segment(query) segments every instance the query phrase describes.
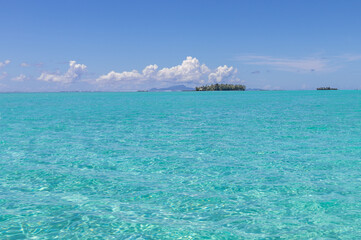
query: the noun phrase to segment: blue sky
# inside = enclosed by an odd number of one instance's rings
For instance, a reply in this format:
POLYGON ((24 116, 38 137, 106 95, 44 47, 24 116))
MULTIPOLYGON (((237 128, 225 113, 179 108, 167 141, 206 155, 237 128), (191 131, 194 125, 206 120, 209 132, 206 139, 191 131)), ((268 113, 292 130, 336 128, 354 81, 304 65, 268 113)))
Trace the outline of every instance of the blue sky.
POLYGON ((361 89, 361 1, 334 1, 330 0, 308 1, 253 0, 249 1, 116 1, 65 0, 61 1, 21 0, 2 0, 0 10, 0 91, 123 90, 147 89, 153 87, 162 87, 182 84, 190 86, 220 82, 243 83, 249 88, 280 89, 314 89, 319 86, 332 86, 344 89, 361 89))

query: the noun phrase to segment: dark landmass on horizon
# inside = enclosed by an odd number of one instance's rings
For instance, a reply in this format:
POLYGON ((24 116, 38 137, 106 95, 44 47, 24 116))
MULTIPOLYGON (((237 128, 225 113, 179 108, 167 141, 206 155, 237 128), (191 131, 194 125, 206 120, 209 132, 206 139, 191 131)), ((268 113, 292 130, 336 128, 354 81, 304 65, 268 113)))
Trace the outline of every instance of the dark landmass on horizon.
POLYGON ((317 88, 317 90, 339 90, 337 88, 327 87, 321 87, 317 88))
POLYGON ((218 84, 218 83, 216 84, 206 85, 198 87, 196 87, 196 91, 244 91, 246 90, 246 86, 244 85, 238 84, 240 85, 232 84, 218 84))

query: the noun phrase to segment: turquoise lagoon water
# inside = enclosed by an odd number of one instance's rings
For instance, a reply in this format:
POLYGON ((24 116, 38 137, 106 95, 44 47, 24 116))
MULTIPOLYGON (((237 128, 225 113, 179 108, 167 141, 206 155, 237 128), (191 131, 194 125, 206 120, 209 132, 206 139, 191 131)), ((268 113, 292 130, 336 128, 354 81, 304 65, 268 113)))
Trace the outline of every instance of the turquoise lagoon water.
POLYGON ((283 239, 361 239, 361 91, 279 91, 275 92, 191 92, 169 93, 60 93, 0 94, 0 239, 283 239))

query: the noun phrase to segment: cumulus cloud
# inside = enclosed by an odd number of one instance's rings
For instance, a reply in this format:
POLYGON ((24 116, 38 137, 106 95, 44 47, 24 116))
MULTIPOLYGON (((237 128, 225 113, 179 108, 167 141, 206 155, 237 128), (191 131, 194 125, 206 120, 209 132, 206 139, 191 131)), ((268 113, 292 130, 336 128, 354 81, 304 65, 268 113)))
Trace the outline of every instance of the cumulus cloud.
POLYGON ((237 69, 234 69, 231 65, 231 67, 224 65, 225 66, 220 66, 213 72, 208 75, 208 78, 210 82, 215 82, 219 83, 226 80, 227 82, 231 82, 236 81, 239 79, 235 77, 236 72, 237 74, 237 69))
POLYGON ((142 75, 146 77, 144 78, 148 78, 155 77, 157 72, 158 67, 155 63, 154 65, 150 65, 144 68, 142 72, 144 74, 142 75))
POLYGON ((195 82, 202 81, 202 77, 206 74, 210 72, 210 69, 204 64, 200 64, 198 59, 189 56, 183 61, 181 65, 179 65, 169 68, 164 68, 158 71, 157 76, 157 80, 172 80, 176 82, 195 82))
POLYGON ((237 81, 239 80, 236 75, 237 71, 235 68, 226 66, 220 66, 216 69, 212 70, 204 64, 200 64, 199 59, 188 56, 181 64, 168 68, 159 69, 158 65, 148 65, 140 72, 136 70, 130 71, 131 72, 125 71, 120 73, 112 71, 105 75, 100 76, 95 80, 99 83, 106 82, 131 82, 135 84, 147 82, 158 83, 165 82, 189 84, 209 83, 224 82, 237 81))
POLYGON ((142 80, 143 76, 142 74, 135 70, 134 70, 130 72, 125 71, 125 72, 120 73, 113 71, 112 71, 105 75, 100 76, 96 81, 100 82, 105 81, 129 81, 139 79, 137 80, 142 80))
POLYGON ((11 62, 10 60, 6 60, 2 62, 0 62, 0 67, 3 67, 7 65, 11 62))
POLYGON ((21 74, 18 76, 11 79, 14 81, 19 81, 20 82, 25 80, 26 79, 26 75, 22 74, 21 74))
POLYGON ((70 61, 69 64, 69 68, 66 73, 62 74, 58 72, 56 73, 51 73, 43 72, 38 79, 38 80, 50 82, 57 82, 65 84, 71 83, 76 80, 80 79, 82 75, 86 72, 87 68, 87 66, 83 64, 77 64, 76 61, 70 61))

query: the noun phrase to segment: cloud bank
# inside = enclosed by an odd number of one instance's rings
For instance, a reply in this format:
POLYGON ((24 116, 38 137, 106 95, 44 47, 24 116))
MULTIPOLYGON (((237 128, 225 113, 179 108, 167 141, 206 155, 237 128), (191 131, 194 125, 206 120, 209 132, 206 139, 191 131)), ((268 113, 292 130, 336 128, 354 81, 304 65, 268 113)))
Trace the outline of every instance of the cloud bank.
POLYGON ((256 55, 245 55, 236 57, 236 60, 240 61, 245 64, 252 65, 267 66, 276 70, 294 72, 325 72, 332 72, 337 70, 342 67, 346 63, 361 60, 361 55, 347 54, 341 56, 321 57, 297 58, 280 58, 268 56, 256 55))
POLYGON ((212 70, 204 64, 200 64, 199 59, 188 56, 181 64, 173 67, 160 69, 156 64, 147 66, 140 72, 136 70, 120 72, 110 71, 108 74, 102 75, 96 79, 96 83, 131 83, 135 84, 148 83, 159 83, 170 82, 175 84, 179 83, 186 84, 206 84, 224 82, 235 82, 240 80, 236 77, 237 69, 224 65, 212 70))
POLYGON ((51 82, 56 82, 60 83, 67 84, 74 82, 76 80, 80 79, 82 75, 86 72, 87 68, 87 66, 83 64, 77 64, 76 61, 70 61, 69 64, 69 68, 66 73, 62 74, 58 73, 51 73, 43 72, 38 79, 38 80, 42 81, 51 82))
POLYGON ((328 61, 326 59, 310 58, 293 59, 291 58, 278 58, 267 56, 259 56, 252 55, 248 56, 241 56, 237 57, 237 60, 241 61, 246 64, 255 65, 259 65, 272 67, 278 70, 285 71, 307 72, 320 71, 325 71, 330 70, 328 65, 328 61))

